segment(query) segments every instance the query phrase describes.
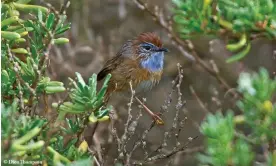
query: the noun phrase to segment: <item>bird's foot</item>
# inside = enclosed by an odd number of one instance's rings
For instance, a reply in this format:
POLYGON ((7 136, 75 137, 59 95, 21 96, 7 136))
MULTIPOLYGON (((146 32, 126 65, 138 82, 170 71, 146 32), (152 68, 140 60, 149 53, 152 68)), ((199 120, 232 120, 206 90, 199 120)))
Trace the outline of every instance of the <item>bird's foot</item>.
POLYGON ((165 122, 161 119, 159 115, 154 113, 142 102, 141 101, 139 98, 135 97, 137 101, 141 104, 146 111, 148 114, 149 112, 149 114, 153 119, 157 125, 163 125, 164 123, 165 122))
POLYGON ((153 119, 157 125, 164 125, 164 121, 163 120, 159 115, 159 114, 152 113, 154 114, 151 115, 153 119))

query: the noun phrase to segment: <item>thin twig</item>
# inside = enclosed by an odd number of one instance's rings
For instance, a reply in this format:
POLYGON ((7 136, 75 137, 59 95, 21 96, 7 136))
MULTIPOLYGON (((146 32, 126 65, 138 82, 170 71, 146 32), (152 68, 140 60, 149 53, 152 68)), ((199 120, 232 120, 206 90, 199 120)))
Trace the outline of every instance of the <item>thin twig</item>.
POLYGON ((183 107, 185 103, 182 100, 182 95, 180 87, 183 79, 183 69, 181 69, 181 65, 179 63, 177 64, 178 70, 178 77, 179 75, 178 84, 176 85, 178 96, 178 101, 175 107, 176 109, 175 118, 174 116, 173 126, 174 130, 176 130, 178 126, 176 125, 178 125, 179 117, 179 113, 180 111, 183 107))
POLYGON ((35 93, 34 89, 31 88, 28 83, 24 81, 19 72, 20 72, 20 67, 18 63, 16 62, 15 62, 13 54, 12 54, 9 46, 7 43, 7 45, 9 60, 13 65, 13 67, 12 67, 16 75, 16 82, 18 86, 19 92, 19 99, 20 99, 19 101, 21 110, 24 111, 25 107, 24 109, 24 103, 23 94, 22 90, 21 83, 25 86, 26 86, 29 91, 32 94, 30 95, 35 95, 35 93))
POLYGON ((132 86, 132 82, 129 82, 131 93, 130 102, 128 104, 128 117, 127 121, 125 125, 124 132, 121 138, 121 143, 118 153, 119 154, 118 159, 122 160, 126 153, 126 145, 128 134, 128 129, 131 119, 132 121, 132 116, 131 114, 133 101, 135 93, 135 91, 134 91, 132 86))
POLYGON ((175 107, 176 108, 175 117, 174 117, 172 126, 169 130, 169 131, 164 133, 163 143, 159 145, 156 149, 149 154, 146 154, 145 158, 144 156, 144 162, 145 162, 150 158, 151 158, 153 153, 159 152, 164 148, 167 146, 168 137, 169 139, 173 134, 176 138, 176 143, 175 148, 176 148, 181 145, 180 144, 178 141, 178 137, 181 130, 182 127, 183 129, 183 124, 185 123, 181 124, 179 125, 179 113, 180 111, 183 107, 185 103, 182 100, 182 95, 180 87, 183 79, 183 69, 182 71, 181 66, 178 62, 177 66, 178 68, 178 82, 176 86, 178 95, 178 101, 175 107), (181 126, 177 132, 177 130, 178 126, 182 125, 181 126), (174 134, 174 131, 176 131, 176 133, 174 134))
POLYGON ((190 85, 189 88, 192 94, 195 98, 196 100, 199 104, 202 109, 206 114, 210 113, 210 112, 206 106, 204 104, 200 98, 195 91, 192 85, 190 85))
MULTIPOLYGON (((171 105, 172 98, 172 94, 175 90, 176 82, 176 80, 180 79, 178 77, 178 75, 176 79, 172 81, 172 89, 167 96, 167 97, 164 102, 164 103, 161 107, 161 109, 159 113, 159 115, 161 115, 167 111, 169 106, 171 105)), ((133 147, 129 154, 129 158, 131 158, 132 155, 136 149, 140 146, 142 142, 145 142, 145 139, 147 135, 152 129, 155 125, 156 124, 154 120, 153 120, 150 125, 148 129, 145 130, 142 134, 141 138, 139 139, 135 142, 133 147)))
POLYGON ((93 158, 97 166, 101 166, 97 158, 95 157, 97 156, 93 156, 93 158))
MULTIPOLYGON (((176 78, 176 79, 172 81, 172 90, 168 93, 167 97, 164 102, 159 113, 160 116, 166 112, 167 112, 169 106, 170 106, 172 99, 172 94, 175 90, 175 88, 177 85, 177 80, 181 79, 181 75, 180 73, 176 78)), ((146 142, 145 139, 147 135, 155 125, 155 120, 153 120, 148 129, 145 130, 142 135, 141 138, 134 143, 134 147, 133 148, 130 152, 128 157, 131 158, 132 155, 135 150, 142 144, 144 147, 146 142)), ((155 152, 162 148, 165 145, 161 145, 161 147, 156 149, 154 152, 155 152)), ((144 159, 147 159, 150 155, 146 153, 146 155, 144 159)), ((181 84, 182 80, 180 82, 181 84)), ((140 101, 139 103, 141 104, 140 101)))
MULTIPOLYGON (((111 110, 109 114, 109 115, 111 122, 111 133, 114 138, 115 138, 115 141, 117 141, 117 145, 120 146, 121 145, 121 141, 118 135, 117 131, 115 127, 115 124, 114 111, 111 110)), ((119 147, 118 148, 119 150, 119 147)))
MULTIPOLYGON (((127 142, 131 140, 129 139, 135 134, 136 128, 138 124, 138 122, 139 120, 142 115, 142 109, 140 108, 138 116, 133 120, 129 127, 128 131, 129 133, 127 134, 129 134, 127 142)), ((126 165, 130 165, 130 157, 132 157, 128 154, 126 154, 127 158, 126 159, 126 165)))
POLYGON ((186 149, 187 151, 186 153, 194 153, 196 151, 202 150, 200 149, 202 148, 198 149, 192 149, 194 150, 188 149, 191 151, 188 151, 187 149, 188 145, 194 141, 194 140, 198 138, 198 136, 196 136, 192 138, 191 137, 188 139, 188 143, 187 141, 186 144, 179 148, 175 149, 174 149, 168 153, 166 154, 158 154, 155 156, 149 158, 144 162, 134 162, 134 164, 138 165, 136 164, 142 165, 140 164, 151 162, 155 162, 162 159, 169 158, 179 152, 184 152, 184 154, 186 149))
POLYGON ((193 138, 188 139, 188 142, 183 146, 179 148, 173 150, 167 154, 166 155, 160 154, 162 155, 157 155, 152 157, 147 160, 148 161, 152 162, 160 159, 168 158, 177 153, 181 151, 183 151, 187 148, 189 144, 193 142, 194 140, 198 138, 198 136, 196 136, 193 138))
POLYGON ((15 72, 19 80, 23 85, 27 87, 27 88, 33 96, 34 94, 35 96, 35 92, 34 89, 32 89, 28 83, 24 81, 20 74, 19 75, 20 67, 17 62, 15 62, 13 54, 11 53, 11 49, 10 51, 9 45, 7 45, 8 49, 8 53, 10 61, 13 63, 15 68, 16 68, 15 72))
POLYGON ((95 151, 94 151, 88 147, 88 151, 90 152, 93 157, 94 160, 92 161, 96 161, 95 162, 97 166, 101 166, 96 156, 96 155, 95 151))

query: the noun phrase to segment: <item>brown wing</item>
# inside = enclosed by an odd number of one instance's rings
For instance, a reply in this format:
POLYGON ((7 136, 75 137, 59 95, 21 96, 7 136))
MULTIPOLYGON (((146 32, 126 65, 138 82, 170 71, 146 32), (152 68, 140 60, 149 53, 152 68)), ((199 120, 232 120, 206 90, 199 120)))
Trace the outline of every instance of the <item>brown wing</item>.
POLYGON ((98 73, 97 80, 98 81, 99 81, 105 78, 107 74, 111 73, 112 71, 116 69, 118 65, 122 63, 123 59, 123 57, 119 54, 117 55, 111 59, 106 62, 102 70, 98 73))
POLYGON ((116 55, 116 56, 106 62, 102 70, 98 73, 97 80, 98 81, 99 81, 105 78, 106 75, 110 73, 117 68, 117 66, 121 64, 125 57, 127 55, 132 53, 132 50, 128 48, 131 46, 131 42, 130 40, 128 41, 124 44, 120 50, 116 55), (125 56, 123 55, 124 53, 125 55, 125 56))

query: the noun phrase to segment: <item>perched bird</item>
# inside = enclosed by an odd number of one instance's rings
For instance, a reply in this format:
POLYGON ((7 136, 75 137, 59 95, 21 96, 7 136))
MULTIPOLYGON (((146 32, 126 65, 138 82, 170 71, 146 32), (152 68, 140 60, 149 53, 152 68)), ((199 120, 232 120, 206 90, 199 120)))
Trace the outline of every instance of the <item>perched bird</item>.
MULTIPOLYGON (((124 92, 130 90, 130 82, 136 94, 145 91, 149 91, 154 86, 158 84, 161 78, 163 72, 164 60, 164 53, 169 51, 167 49, 162 47, 162 43, 160 39, 156 34, 150 32, 139 34, 136 38, 135 38, 126 42, 115 56, 106 62, 103 68, 98 74, 97 81, 104 79, 106 75, 110 73, 112 75, 110 80, 108 86, 106 94, 106 100, 107 102, 112 93, 117 92, 124 92)), ((151 112, 146 106, 145 108, 155 120, 162 120, 159 116, 151 112)), ((136 99, 141 105, 141 102, 137 97, 136 99)))

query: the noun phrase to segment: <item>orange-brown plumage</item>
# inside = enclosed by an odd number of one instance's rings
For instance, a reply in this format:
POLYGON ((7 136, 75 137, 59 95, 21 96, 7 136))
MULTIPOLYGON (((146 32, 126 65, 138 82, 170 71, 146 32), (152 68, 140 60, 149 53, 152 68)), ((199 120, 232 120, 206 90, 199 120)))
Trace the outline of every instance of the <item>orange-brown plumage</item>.
POLYGON ((157 34, 150 32, 146 32, 148 33, 143 33, 141 34, 137 37, 135 42, 139 43, 139 44, 143 42, 150 43, 151 43, 160 48, 162 47, 162 43, 160 37, 156 35, 157 34))
POLYGON ((103 79, 109 72, 112 76, 109 83, 106 96, 108 100, 111 93, 115 92, 126 91, 130 90, 129 82, 131 82, 134 89, 138 91, 151 89, 155 85, 160 81, 163 71, 163 58, 164 54, 167 50, 162 47, 162 43, 160 39, 156 34, 152 33, 142 33, 132 40, 127 41, 122 47, 116 56, 106 62, 103 68, 98 75, 98 81, 103 79))

